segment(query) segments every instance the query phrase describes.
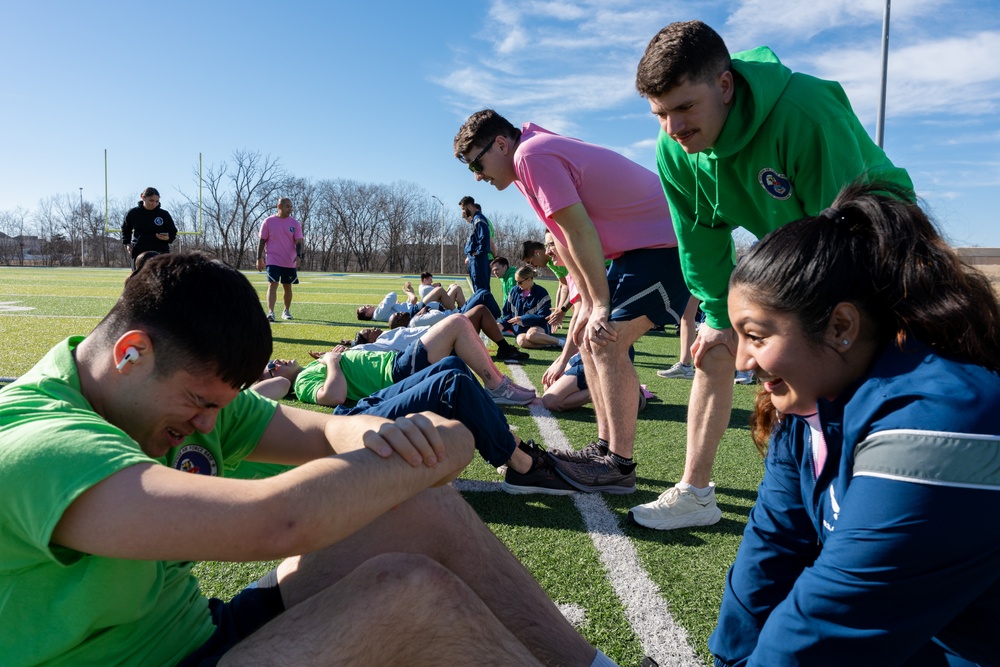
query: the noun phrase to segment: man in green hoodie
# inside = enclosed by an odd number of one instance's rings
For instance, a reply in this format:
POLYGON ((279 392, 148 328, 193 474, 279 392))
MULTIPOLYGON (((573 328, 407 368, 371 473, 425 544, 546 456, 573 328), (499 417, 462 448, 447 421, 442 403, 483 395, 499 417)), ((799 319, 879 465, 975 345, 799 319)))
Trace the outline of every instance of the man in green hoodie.
POLYGON ((727 312, 728 281, 736 260, 731 231, 740 226, 759 238, 788 222, 815 215, 828 207, 842 187, 855 180, 890 180, 912 191, 911 179, 903 169, 895 167, 864 130, 839 83, 790 72, 766 46, 731 55, 721 37, 705 23, 692 21, 669 24, 651 40, 637 68, 636 85, 662 127, 657 144, 657 169, 668 201, 679 245, 682 270, 692 295, 701 300, 706 319, 692 348, 696 368, 688 412, 686 464, 682 480, 655 501, 632 508, 629 517, 642 525, 663 530, 716 523, 721 516, 710 479, 716 451, 731 417, 736 340, 727 312))

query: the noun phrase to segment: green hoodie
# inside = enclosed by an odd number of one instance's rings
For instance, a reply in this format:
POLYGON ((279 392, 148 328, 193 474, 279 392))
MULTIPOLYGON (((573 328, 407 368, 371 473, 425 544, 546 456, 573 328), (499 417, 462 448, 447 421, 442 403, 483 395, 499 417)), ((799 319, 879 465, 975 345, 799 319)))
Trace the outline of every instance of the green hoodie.
POLYGON ((905 170, 894 167, 883 151, 871 140, 853 111, 840 84, 790 71, 766 46, 732 55, 735 90, 733 103, 715 146, 693 156, 684 152, 680 145, 661 130, 657 145, 657 164, 678 239, 683 273, 692 294, 701 300, 708 326, 721 330, 730 326, 727 308, 728 281, 735 263, 735 248, 730 232, 740 226, 759 238, 788 222, 817 214, 830 205, 843 186, 861 177, 893 181, 912 191, 912 184, 905 170))

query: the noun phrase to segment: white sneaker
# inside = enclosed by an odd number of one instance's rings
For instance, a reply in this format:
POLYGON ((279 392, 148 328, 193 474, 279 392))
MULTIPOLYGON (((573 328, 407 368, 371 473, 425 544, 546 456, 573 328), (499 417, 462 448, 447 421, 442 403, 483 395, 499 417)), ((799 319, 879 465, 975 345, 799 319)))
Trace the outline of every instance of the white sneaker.
POLYGON ((275 321, 275 317, 273 311, 268 311, 267 315, 267 319, 270 323, 275 321))
POLYGON ((289 310, 285 309, 280 317, 284 320, 291 320, 293 319, 291 314, 289 310))
POLYGON ((494 402, 499 405, 526 405, 536 398, 536 393, 534 389, 529 389, 516 384, 512 380, 509 376, 504 376, 502 382, 496 389, 486 390, 494 402))
POLYGON ((657 376, 664 378, 670 378, 693 379, 695 372, 694 364, 684 364, 680 362, 677 362, 668 369, 657 371, 657 376))
POLYGON ((696 526, 707 526, 717 523, 721 518, 721 512, 716 504, 714 483, 709 483, 711 490, 707 497, 702 498, 688 490, 675 486, 666 490, 654 501, 633 507, 629 512, 629 518, 637 524, 659 530, 668 530, 696 526))
POLYGON ((734 380, 734 385, 747 385, 755 383, 755 376, 753 370, 749 371, 737 371, 734 380))

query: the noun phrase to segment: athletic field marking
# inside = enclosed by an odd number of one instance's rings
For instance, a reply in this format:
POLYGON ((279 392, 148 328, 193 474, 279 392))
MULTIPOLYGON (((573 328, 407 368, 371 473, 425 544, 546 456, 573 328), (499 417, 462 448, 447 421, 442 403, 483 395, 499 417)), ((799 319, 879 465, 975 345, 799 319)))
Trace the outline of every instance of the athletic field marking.
MULTIPOLYGON (((574 502, 581 515, 615 592, 622 603, 629 622, 642 644, 645 653, 658 661, 662 665, 675 665, 683 667, 702 667, 702 663, 689 644, 686 631, 676 623, 669 611, 669 607, 660 590, 642 567, 634 546, 621 530, 617 517, 609 508, 600 494, 577 493, 573 495, 574 502)), ((528 408, 548 449, 572 449, 556 418, 537 399, 528 408)), ((500 490, 499 483, 481 482, 473 483, 469 480, 460 480, 455 484, 462 490, 500 490)), ((522 386, 533 387, 530 379, 520 367, 511 365, 509 369, 514 380, 522 386)))
POLYGON ((18 301, 11 301, 9 302, 0 302, 0 313, 11 312, 21 312, 35 310, 35 307, 21 306, 15 305, 22 302, 18 301))

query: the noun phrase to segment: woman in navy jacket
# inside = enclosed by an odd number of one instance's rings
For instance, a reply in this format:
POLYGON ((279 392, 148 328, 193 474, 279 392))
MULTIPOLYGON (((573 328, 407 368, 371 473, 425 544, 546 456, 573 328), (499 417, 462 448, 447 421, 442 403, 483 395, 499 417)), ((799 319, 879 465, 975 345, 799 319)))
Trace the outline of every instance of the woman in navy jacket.
POLYGON ((887 184, 849 186, 823 214, 792 223, 764 237, 737 266, 730 281, 729 312, 739 338, 736 368, 755 371, 762 384, 751 428, 759 447, 766 449, 765 472, 735 563, 729 572, 717 627, 708 643, 719 665, 1000 665, 1000 354, 1000 309, 987 279, 960 261, 918 207, 887 184))
POLYGON ((526 349, 559 346, 562 340, 551 335, 547 319, 551 312, 551 300, 547 291, 542 287, 534 283, 535 271, 531 266, 522 266, 515 274, 516 287, 511 290, 505 303, 499 323, 503 329, 515 332, 517 345, 526 349))

